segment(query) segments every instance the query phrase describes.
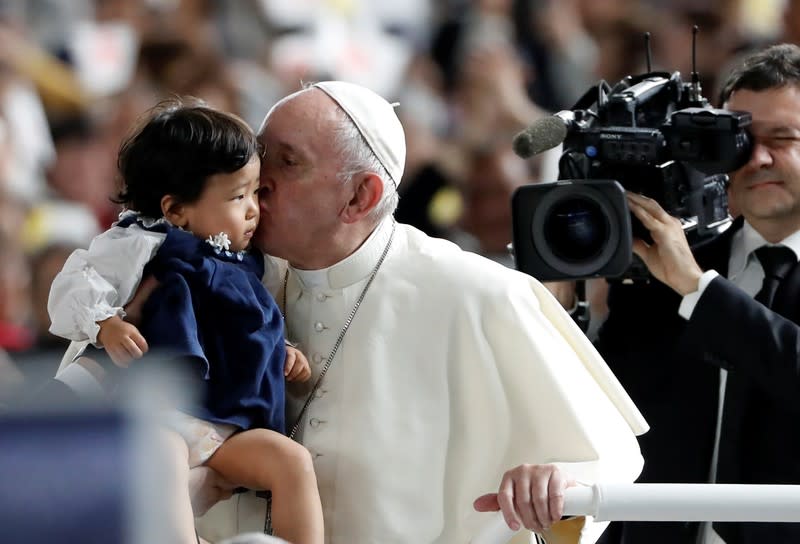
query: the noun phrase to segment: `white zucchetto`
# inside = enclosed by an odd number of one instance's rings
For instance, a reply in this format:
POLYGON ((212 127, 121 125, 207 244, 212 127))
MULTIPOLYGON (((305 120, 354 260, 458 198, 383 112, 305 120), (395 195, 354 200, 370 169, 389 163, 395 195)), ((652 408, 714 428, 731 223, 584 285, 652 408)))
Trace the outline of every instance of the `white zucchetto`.
POLYGON ((396 187, 401 181, 405 163, 406 147, 404 130, 394 110, 394 106, 371 90, 359 85, 343 81, 327 81, 315 83, 311 86, 321 90, 331 97, 348 115, 388 173, 396 187))

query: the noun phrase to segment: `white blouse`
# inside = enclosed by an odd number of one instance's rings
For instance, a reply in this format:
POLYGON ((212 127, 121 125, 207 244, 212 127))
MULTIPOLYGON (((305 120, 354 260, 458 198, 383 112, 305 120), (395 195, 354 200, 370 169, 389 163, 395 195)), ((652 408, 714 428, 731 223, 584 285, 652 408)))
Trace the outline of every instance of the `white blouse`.
POLYGON ((78 249, 72 253, 52 283, 48 301, 48 310, 51 321, 50 332, 58 336, 75 341, 96 343, 99 330, 97 322, 116 315, 124 315, 123 307, 132 297, 142 278, 144 265, 151 260, 165 239, 166 234, 147 231, 135 225, 126 228, 113 227, 98 236, 92 241, 88 250, 78 249))

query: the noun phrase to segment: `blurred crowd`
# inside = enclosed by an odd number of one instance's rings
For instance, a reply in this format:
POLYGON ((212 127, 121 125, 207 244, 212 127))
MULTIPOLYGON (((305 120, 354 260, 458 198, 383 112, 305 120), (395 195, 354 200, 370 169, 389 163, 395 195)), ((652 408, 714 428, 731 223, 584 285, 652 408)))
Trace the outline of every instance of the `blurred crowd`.
POLYGON ((611 83, 646 70, 644 32, 651 32, 652 69, 690 73, 692 25, 698 25, 697 66, 706 96, 716 105, 716 77, 736 55, 757 44, 800 40, 800 1, 787 0, 228 0, 0 0, 0 349, 0 391, 14 389, 36 371, 54 371, 65 346, 49 333, 46 303, 51 280, 73 248, 86 247, 92 237, 113 223, 120 210, 109 198, 117 192, 116 155, 121 138, 141 113, 167 95, 193 95, 241 116, 256 129, 266 111, 277 99, 311 80, 344 79, 364 84, 398 104, 408 137, 408 154, 398 219, 510 265, 506 247, 511 238, 509 197, 518 185, 557 179, 557 158, 548 153, 528 162, 515 156, 510 145, 515 132, 549 112, 567 108, 601 78, 611 83))

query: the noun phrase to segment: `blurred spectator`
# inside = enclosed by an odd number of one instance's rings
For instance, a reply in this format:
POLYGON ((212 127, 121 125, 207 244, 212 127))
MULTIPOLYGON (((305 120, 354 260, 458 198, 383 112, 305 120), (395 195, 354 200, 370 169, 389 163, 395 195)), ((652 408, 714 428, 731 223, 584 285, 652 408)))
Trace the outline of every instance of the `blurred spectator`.
POLYGON ((515 133, 546 113, 528 98, 525 88, 525 66, 512 47, 502 44, 480 47, 466 54, 458 81, 460 87, 453 95, 453 101, 457 111, 457 127, 452 136, 458 137, 466 145, 481 145, 491 140, 501 140, 509 142, 515 133))
POLYGON ((43 198, 46 192, 45 169, 54 161, 55 153, 42 103, 34 88, 25 79, 10 76, 0 83, 0 185, 15 198, 27 203, 43 198))
POLYGON ((532 171, 531 165, 514 154, 508 142, 498 143, 496 145, 474 151, 469 158, 469 166, 461 188, 463 196, 463 211, 458 226, 471 240, 464 239, 462 235, 456 235, 455 240, 463 247, 474 251, 513 268, 513 261, 507 249, 512 237, 511 212, 510 201, 514 190, 519 186, 537 179, 536 173, 532 171))
POLYGON ((236 113, 240 111, 238 92, 224 59, 214 49, 193 46, 190 41, 171 38, 145 41, 142 46, 140 62, 142 74, 147 80, 161 94, 188 95, 203 99, 215 108, 236 113))
POLYGON ((398 220, 415 226, 430 235, 442 237, 457 219, 460 212, 458 208, 458 197, 450 181, 462 173, 460 150, 446 140, 452 121, 452 113, 444 96, 442 75, 437 65, 428 58, 420 55, 411 62, 404 86, 399 93, 397 113, 405 128, 407 147, 403 184, 398 189, 401 197, 395 215, 398 220), (452 201, 455 195, 455 208, 448 204, 442 205, 442 199, 452 201))
POLYGON ((31 312, 30 292, 31 284, 31 272, 30 265, 19 245, 13 239, 3 238, 0 242, 0 348, 12 352, 19 352, 32 348, 34 341, 34 335, 30 326, 31 312))
POLYGON ((513 19, 520 49, 537 76, 528 85, 529 93, 533 99, 547 109, 558 110, 570 108, 596 80, 595 68, 600 51, 599 45, 591 35, 586 25, 583 2, 579 0, 517 0, 514 4, 513 19))
POLYGON ((657 31, 653 31, 654 68, 671 72, 680 71, 684 80, 688 80, 692 70, 692 31, 694 25, 698 26, 696 49, 696 68, 706 96, 711 102, 716 102, 715 90, 721 67, 741 48, 747 37, 741 33, 739 14, 741 2, 737 0, 704 0, 700 1, 680 0, 669 2, 658 0, 648 0, 654 8, 654 21, 657 21, 657 31))
POLYGON ((61 268, 66 258, 73 249, 86 246, 93 236, 99 232, 99 226, 91 211, 83 206, 55 201, 47 204, 24 205, 12 195, 0 192, 0 374, 0 405, 6 400, 11 402, 20 389, 10 387, 4 392, 3 387, 9 384, 24 385, 26 390, 32 390, 37 384, 54 375, 66 347, 66 343, 47 332, 50 324, 46 309, 47 299, 52 279, 61 268), (14 365, 5 361, 7 351, 13 359, 14 365))
POLYGON ((287 2, 280 0, 262 0, 262 4, 268 20, 276 31, 270 50, 270 65, 284 85, 287 92, 298 89, 302 80, 343 79, 364 85, 384 96, 395 97, 402 83, 406 68, 417 49, 428 36, 430 0, 406 0, 400 3, 389 0, 374 0, 287 2))
POLYGON ((786 0, 782 14, 782 41, 796 44, 800 44, 800 0, 786 0))
POLYGON ((8 355, 4 350, 0 350, 0 411, 12 406, 14 401, 18 398, 18 394, 20 390, 25 384, 25 377, 8 355))
POLYGON ((19 235, 20 225, 22 225, 29 211, 31 205, 11 192, 7 190, 0 189, 0 239, 16 241, 19 235))
POLYGON ((52 245, 31 258, 30 301, 32 314, 28 328, 30 343, 24 350, 11 352, 19 374, 23 376, 27 390, 34 390, 56 373, 61 359, 69 343, 53 335, 48 332, 50 321, 46 311, 47 298, 52 280, 63 265, 72 250, 62 246, 52 245))
POLYGON ((106 139, 102 126, 87 114, 67 118, 53 121, 51 128, 56 150, 56 160, 49 168, 47 178, 55 197, 87 206, 94 214, 100 224, 105 227, 110 225, 116 218, 120 208, 109 199, 116 193, 115 170, 115 161, 112 147, 114 143, 106 139))
MULTIPOLYGON (((51 284, 53 279, 63 266, 67 258, 76 247, 52 243, 47 246, 32 256, 31 261, 32 268, 31 283, 32 323, 33 341, 29 355, 38 358, 43 356, 49 358, 54 364, 52 369, 54 373, 66 348, 69 343, 49 333, 50 320, 47 311, 47 300, 51 284)), ((22 361, 19 356, 16 361, 22 361)))
MULTIPOLYGON (((655 26, 655 18, 650 17, 652 13, 636 3, 623 10, 616 10, 599 15, 591 10, 586 10, 594 14, 594 18, 587 17, 587 29, 595 41, 598 51, 591 74, 595 81, 602 79, 613 85, 625 77, 631 75, 636 75, 647 71, 646 59, 645 34, 655 26)), ((583 2, 584 8, 591 3, 583 2)))
POLYGON ((90 209, 76 204, 54 201, 37 205, 29 212, 23 225, 21 240, 31 265, 30 287, 31 315, 29 323, 33 337, 31 347, 24 353, 15 353, 15 360, 26 375, 37 378, 45 375, 53 376, 68 343, 49 332, 50 320, 47 311, 47 303, 51 282, 73 250, 87 247, 92 238, 100 232, 100 227, 90 209))

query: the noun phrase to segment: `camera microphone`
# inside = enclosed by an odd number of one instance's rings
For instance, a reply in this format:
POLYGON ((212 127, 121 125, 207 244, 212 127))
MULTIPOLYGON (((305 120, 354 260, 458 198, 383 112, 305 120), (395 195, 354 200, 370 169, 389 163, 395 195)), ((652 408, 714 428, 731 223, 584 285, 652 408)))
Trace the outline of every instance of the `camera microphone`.
POLYGON ((557 114, 536 120, 527 128, 516 135, 513 140, 513 150, 521 158, 528 158, 555 147, 560 144, 566 139, 569 125, 574 121, 565 115, 573 112, 560 112, 557 114))

